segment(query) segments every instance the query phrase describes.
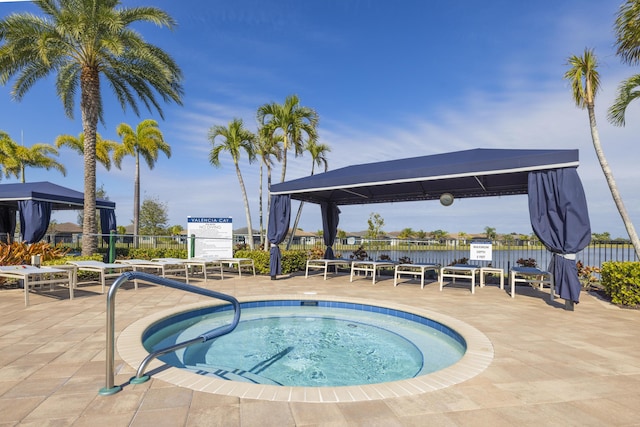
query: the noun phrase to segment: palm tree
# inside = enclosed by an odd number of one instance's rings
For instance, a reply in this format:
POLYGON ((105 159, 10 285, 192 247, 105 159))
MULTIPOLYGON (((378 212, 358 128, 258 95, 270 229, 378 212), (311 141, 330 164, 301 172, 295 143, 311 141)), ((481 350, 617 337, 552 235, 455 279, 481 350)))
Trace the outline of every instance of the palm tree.
POLYGON ((122 138, 122 144, 115 146, 113 159, 116 166, 120 170, 122 159, 129 155, 135 157, 134 198, 134 236, 139 235, 140 199, 140 155, 144 159, 151 171, 153 169, 158 158, 159 151, 162 151, 169 159, 171 155, 171 148, 164 140, 162 132, 159 129, 158 124, 155 120, 147 119, 139 123, 135 131, 127 123, 121 123, 117 128, 117 135, 122 138))
MULTIPOLYGON (((306 149, 312 156, 312 164, 311 175, 314 175, 314 171, 315 165, 321 166, 324 165, 324 172, 328 171, 328 163, 326 154, 331 151, 330 147, 326 144, 317 144, 315 139, 311 139, 307 142, 306 149)), ((302 209, 304 205, 303 201, 300 202, 293 226, 293 230, 296 231, 301 215, 302 209)), ((295 233, 292 233, 287 244, 286 249, 288 250, 293 240, 295 233)))
POLYGON ((600 77, 597 69, 598 63, 592 49, 585 49, 583 56, 571 55, 567 61, 571 68, 565 73, 564 78, 570 81, 574 101, 577 107, 582 109, 586 108, 588 113, 592 140, 597 157, 615 203, 635 250, 637 256, 640 257, 640 242, 622 199, 601 145, 595 117, 595 96, 600 86, 600 77))
POLYGON ((315 141, 317 137, 318 114, 311 108, 300 106, 298 95, 289 95, 285 100, 285 104, 270 103, 259 107, 257 114, 258 121, 260 125, 266 127, 273 135, 277 132, 281 132, 283 139, 283 156, 282 165, 281 182, 285 181, 287 162, 287 152, 293 147, 296 156, 300 155, 303 151, 304 141, 304 135, 306 135, 308 141, 315 141))
POLYGON ((157 98, 181 104, 182 88, 182 74, 178 66, 166 52, 147 42, 131 26, 139 21, 153 23, 158 26, 172 28, 175 24, 174 20, 162 10, 151 7, 122 8, 120 0, 33 0, 34 4, 42 11, 42 17, 29 13, 9 15, 0 22, 0 83, 5 84, 15 76, 16 80, 12 87, 12 96, 19 102, 37 81, 56 73, 56 89, 68 117, 72 119, 76 98, 79 94, 84 141, 84 209, 82 251, 83 255, 92 255, 97 248, 96 229, 96 134, 98 120, 105 122, 101 90, 101 76, 105 79, 124 110, 128 105, 139 116, 138 98, 149 110, 154 109, 164 116, 157 98))
POLYGON ((64 176, 66 176, 66 170, 64 166, 52 157, 58 155, 57 149, 49 144, 39 143, 29 148, 21 145, 14 145, 10 158, 5 164, 6 171, 20 178, 22 183, 26 183, 25 170, 26 167, 43 168, 47 170, 54 169, 59 171, 64 176))
MULTIPOLYGON (((118 144, 117 142, 103 139, 98 132, 96 135, 96 161, 104 166, 106 170, 110 170, 111 166, 111 153, 118 144)), ((84 152, 84 134, 80 133, 77 137, 70 135, 60 135, 56 138, 55 143, 56 147, 59 148, 63 146, 67 146, 83 156, 84 152)))
POLYGON ((253 234, 249 204, 247 195, 239 164, 241 149, 247 153, 250 164, 255 158, 255 150, 256 138, 255 134, 244 128, 242 119, 234 118, 227 127, 216 125, 210 128, 208 137, 212 145, 209 157, 210 163, 215 167, 220 167, 220 161, 219 156, 224 151, 228 151, 232 157, 235 167, 245 206, 246 219, 247 223, 247 230, 250 250, 254 250, 253 234), (221 137, 223 140, 219 143, 215 142, 217 137, 221 137))
POLYGON ((404 239, 406 240, 411 239, 414 235, 415 233, 413 229, 409 227, 402 229, 400 233, 399 233, 397 237, 400 239, 404 239))
MULTIPOLYGON (((2 173, 6 177, 8 178, 14 174, 8 167, 12 160, 14 149, 18 144, 11 138, 9 134, 5 132, 0 130, 0 164, 3 168, 2 173)), ((17 174, 15 178, 18 178, 17 174)))
POLYGON ((270 133, 266 127, 261 127, 258 132, 258 138, 255 147, 255 153, 261 160, 259 176, 259 215, 260 239, 260 247, 264 244, 265 250, 268 250, 268 241, 265 237, 266 231, 263 224, 268 224, 268 218, 270 207, 270 195, 267 196, 267 219, 263 222, 263 195, 262 191, 263 173, 263 164, 267 169, 267 190, 269 191, 271 183, 271 175, 273 164, 273 157, 280 162, 282 158, 282 150, 279 143, 282 142, 282 135, 277 135, 270 133))
POLYGON ((487 225, 484 229, 485 233, 487 239, 491 240, 495 240, 497 237, 496 229, 492 227, 488 226, 487 225))

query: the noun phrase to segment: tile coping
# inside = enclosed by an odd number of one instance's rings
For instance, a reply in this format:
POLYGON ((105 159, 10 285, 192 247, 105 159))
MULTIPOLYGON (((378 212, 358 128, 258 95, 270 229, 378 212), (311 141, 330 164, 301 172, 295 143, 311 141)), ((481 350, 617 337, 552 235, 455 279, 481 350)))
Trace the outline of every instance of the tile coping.
MULTIPOLYGON (((466 341, 467 350, 462 358, 456 363, 444 369, 435 372, 404 380, 375 384, 334 387, 304 387, 261 385, 224 380, 200 375, 175 367, 168 367, 164 362, 157 360, 152 361, 147 368, 147 373, 161 367, 152 377, 178 386, 209 393, 270 401, 322 403, 323 402, 347 402, 366 401, 397 397, 403 397, 425 393, 445 388, 468 380, 484 371, 491 363, 494 356, 493 346, 488 337, 477 329, 458 319, 429 310, 392 303, 379 304, 366 299, 335 297, 324 295, 319 300, 327 301, 379 306, 406 312, 425 317, 445 325, 459 333, 466 341)), ((145 331, 151 324, 176 314, 218 304, 209 301, 177 307, 159 312, 134 322, 123 330, 117 338, 117 351, 122 359, 135 370, 149 353, 142 345, 142 337, 145 331)), ((294 300, 309 299, 310 295, 306 292, 302 295, 274 295, 237 298, 241 303, 267 300, 294 300)))

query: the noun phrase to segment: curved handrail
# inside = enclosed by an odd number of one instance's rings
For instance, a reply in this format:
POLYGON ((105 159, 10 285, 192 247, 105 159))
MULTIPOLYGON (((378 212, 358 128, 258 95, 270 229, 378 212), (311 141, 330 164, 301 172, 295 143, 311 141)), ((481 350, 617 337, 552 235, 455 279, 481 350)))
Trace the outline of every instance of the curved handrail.
POLYGON ((214 329, 195 338, 149 354, 142 362, 136 374, 136 379, 142 378, 144 370, 150 361, 158 356, 193 344, 207 341, 233 331, 238 324, 240 317, 240 305, 237 299, 232 296, 186 284, 146 273, 134 271, 127 271, 122 274, 111 286, 108 292, 107 299, 106 352, 106 385, 98 392, 102 395, 110 395, 120 391, 122 387, 114 385, 115 333, 115 295, 117 291, 126 281, 140 279, 156 284, 184 291, 220 299, 231 303, 234 310, 234 318, 230 324, 214 329))

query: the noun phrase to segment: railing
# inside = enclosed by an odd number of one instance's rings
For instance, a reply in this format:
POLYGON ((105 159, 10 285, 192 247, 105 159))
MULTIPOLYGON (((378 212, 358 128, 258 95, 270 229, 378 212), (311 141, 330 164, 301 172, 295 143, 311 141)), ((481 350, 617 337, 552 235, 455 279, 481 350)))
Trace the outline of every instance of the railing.
POLYGON ((141 279, 155 284, 223 300, 229 302, 233 305, 234 315, 232 322, 228 325, 216 328, 195 338, 149 354, 142 362, 131 382, 138 383, 148 380, 148 376, 144 376, 144 371, 149 363, 155 358, 159 356, 193 344, 205 342, 233 331, 238 324, 240 317, 240 304, 233 296, 185 284, 172 280, 141 272, 124 272, 110 287, 107 298, 106 353, 106 376, 105 387, 100 389, 99 394, 104 395, 114 394, 121 390, 121 386, 115 386, 114 381, 115 347, 115 295, 120 286, 129 280, 141 279))
MULTIPOLYGON (((396 261, 406 258, 415 263, 437 263, 445 265, 469 256, 471 240, 437 239, 403 239, 393 238, 372 240, 359 238, 337 239, 333 247, 336 256, 348 259, 361 247, 367 254, 367 258, 376 259, 383 257, 396 261)), ((534 260, 539 268, 547 268, 551 255, 537 239, 513 239, 492 241, 494 256, 492 262, 493 266, 506 269, 517 265, 518 260, 534 260)), ((577 255, 576 259, 589 266, 601 267, 605 261, 639 261, 632 246, 628 241, 615 240, 613 241, 594 241, 577 255)), ((181 239, 175 236, 138 236, 137 244, 140 248, 157 249, 176 249, 187 250, 191 238, 181 239)), ((290 249, 308 251, 320 247, 324 253, 325 246, 320 237, 295 239, 290 249)), ((99 239, 99 247, 112 249, 115 255, 115 248, 125 248, 131 245, 125 238, 133 238, 133 236, 114 235, 116 240, 114 246, 109 248, 108 239, 99 239)), ((234 244, 241 236, 235 235, 234 244)), ((197 238, 205 240, 209 238, 197 238)))
MULTIPOLYGON (((470 241, 465 242, 449 240, 441 242, 430 240, 411 240, 387 239, 383 240, 363 240, 350 244, 339 241, 332 246, 336 257, 349 259, 359 253, 369 259, 375 260, 388 258, 394 261, 405 260, 412 263, 428 263, 448 265, 461 260, 470 256, 470 241)), ((518 260, 533 262, 540 268, 547 268, 552 254, 538 241, 533 240, 511 241, 492 241, 492 266, 507 270, 511 267, 519 265, 518 260)), ((627 242, 609 241, 603 242, 595 241, 577 254, 576 259, 585 265, 601 267, 603 262, 612 261, 639 261, 631 244, 627 242)), ((293 245, 290 249, 312 250, 317 244, 303 244, 293 245)), ((325 246, 321 243, 320 247, 324 250, 325 246)))

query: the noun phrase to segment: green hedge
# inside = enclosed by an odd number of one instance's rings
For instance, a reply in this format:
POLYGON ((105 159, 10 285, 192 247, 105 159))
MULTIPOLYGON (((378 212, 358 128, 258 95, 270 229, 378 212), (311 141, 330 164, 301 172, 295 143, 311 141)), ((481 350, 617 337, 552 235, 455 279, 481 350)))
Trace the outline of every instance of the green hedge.
MULTIPOLYGON (((141 259, 164 258, 187 258, 187 251, 183 249, 164 249, 160 248, 156 249, 142 248, 118 248, 116 255, 116 259, 141 259)), ((308 255, 306 250, 290 250, 288 251, 282 251, 282 275, 305 270, 308 255)), ((257 274, 263 274, 268 275, 270 271, 270 252, 261 250, 237 250, 233 256, 240 258, 252 258, 254 262, 257 274)), ((68 256, 47 264, 63 264, 72 259, 79 260, 92 260, 103 261, 103 254, 97 254, 90 257, 78 257, 68 256)))
POLYGON ((606 262, 602 264, 601 275, 601 282, 608 296, 610 296, 613 303, 627 306, 636 307, 640 306, 640 262, 606 262))
MULTIPOLYGON (((307 252, 303 250, 290 250, 288 251, 282 251, 282 274, 287 274, 299 271, 304 271, 306 267, 307 252)), ((262 250, 239 250, 235 252, 234 256, 238 258, 250 258, 254 260, 255 267, 258 274, 264 274, 268 275, 270 272, 270 253, 262 250)))

